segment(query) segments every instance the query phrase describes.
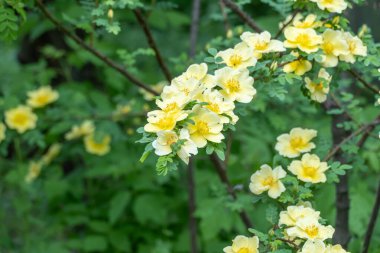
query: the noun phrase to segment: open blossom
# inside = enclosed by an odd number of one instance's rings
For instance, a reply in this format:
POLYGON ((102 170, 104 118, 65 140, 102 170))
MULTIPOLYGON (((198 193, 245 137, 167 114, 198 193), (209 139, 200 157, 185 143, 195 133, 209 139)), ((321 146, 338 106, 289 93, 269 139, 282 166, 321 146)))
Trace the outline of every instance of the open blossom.
POLYGON ((31 161, 28 168, 28 172, 26 176, 25 175, 25 180, 27 183, 31 183, 32 182, 40 175, 42 168, 43 165, 42 162, 38 161, 31 161))
POLYGON ((226 65, 234 69, 243 69, 248 67, 253 66, 256 64, 257 60, 254 56, 253 50, 245 43, 242 42, 242 43, 237 44, 232 50, 231 48, 220 52, 215 56, 217 57, 221 57, 226 65))
POLYGON ((281 166, 278 166, 272 170, 270 166, 265 164, 260 167, 260 170, 256 171, 251 177, 251 182, 249 186, 252 193, 256 194, 260 194, 264 192, 264 191, 268 191, 269 197, 276 199, 286 190, 284 185, 280 179, 284 178, 286 175, 285 169, 284 171, 281 166))
MULTIPOLYGON (((305 59, 299 58, 301 59, 297 59, 285 65, 284 64, 283 70, 285 73, 289 73, 293 72, 297 75, 301 76, 305 74, 307 72, 311 70, 312 66, 311 62, 305 59)), ((297 57, 299 57, 299 54, 296 52, 292 52, 291 54, 297 57)))
POLYGON ((33 91, 31 91, 27 93, 28 97, 27 104, 32 107, 35 108, 40 108, 44 107, 49 104, 54 102, 55 101, 59 98, 59 96, 58 92, 54 91, 50 86, 45 86, 33 91))
POLYGON ((303 18, 302 14, 297 14, 292 22, 294 27, 299 28, 307 29, 308 28, 315 28, 319 26, 320 26, 320 22, 317 21, 317 16, 313 14, 310 14, 304 18, 303 18))
POLYGON ((254 80, 253 78, 249 76, 249 72, 247 69, 240 71, 227 67, 215 71, 215 75, 217 79, 217 84, 222 88, 221 93, 226 99, 233 101, 237 101, 243 103, 248 103, 252 100, 254 95, 256 94, 256 90, 253 86, 254 80))
POLYGON ((71 140, 79 138, 91 134, 95 131, 95 127, 93 122, 89 120, 85 120, 81 125, 74 125, 69 132, 65 134, 65 139, 67 140, 71 140))
POLYGON ((159 156, 167 155, 173 152, 171 145, 175 143, 179 140, 185 140, 185 141, 176 154, 188 165, 190 155, 193 154, 193 155, 197 154, 197 147, 194 142, 190 140, 190 136, 187 129, 181 129, 179 137, 176 132, 172 131, 161 131, 157 133, 157 138, 152 144, 155 149, 155 153, 159 156))
POLYGON ((347 251, 343 249, 341 245, 337 244, 338 245, 328 245, 325 252, 323 253, 348 253, 347 251))
POLYGON ((161 96, 162 99, 165 100, 175 97, 181 97, 185 98, 186 101, 189 101, 195 99, 201 94, 204 89, 202 85, 199 80, 193 78, 187 79, 179 77, 172 79, 171 85, 167 86, 165 86, 161 96))
POLYGON ((317 136, 317 131, 311 129, 293 128, 289 134, 283 134, 277 137, 277 142, 275 148, 279 153, 281 155, 286 157, 293 158, 298 156, 302 153, 308 152, 314 148, 315 148, 315 144, 311 140, 317 136))
POLYGON ((167 130, 173 130, 176 125, 177 122, 186 118, 187 114, 180 111, 175 113, 167 112, 160 110, 156 110, 148 113, 148 120, 147 118, 148 123, 144 126, 144 130, 147 132, 157 132, 167 130))
POLYGON ((325 102, 327 98, 327 94, 329 93, 329 84, 331 80, 331 76, 329 74, 325 69, 321 68, 318 75, 318 78, 327 80, 326 81, 325 85, 322 81, 316 82, 313 81, 308 77, 305 78, 306 87, 310 92, 310 98, 315 101, 321 103, 325 102))
POLYGON ((325 173, 329 168, 326 162, 321 162, 319 156, 312 154, 304 154, 301 160, 292 161, 290 165, 288 166, 288 170, 292 172, 300 180, 305 182, 316 183, 326 182, 326 177, 325 173))
POLYGON ((5 139, 5 135, 6 127, 1 121, 0 123, 0 143, 5 139))
POLYGON ((22 105, 19 105, 19 106, 11 109, 5 112, 5 121, 9 128, 11 129, 15 129, 18 133, 22 134, 28 130, 33 129, 36 127, 37 120, 37 116, 33 113, 31 108, 27 106, 22 105))
POLYGON ((332 237, 335 231, 333 227, 329 225, 330 226, 325 226, 319 223, 320 222, 313 217, 306 217, 301 219, 300 219, 296 222, 295 226, 288 228, 285 230, 287 235, 291 237, 295 237, 304 239, 313 240, 319 240, 323 241, 332 237))
POLYGON ((196 145, 199 149, 207 145, 207 141, 219 143, 225 138, 221 132, 223 129, 223 125, 219 116, 215 113, 205 108, 199 106, 195 106, 194 111, 193 109, 194 115, 191 119, 194 121, 194 124, 189 124, 188 129, 190 134, 190 138, 196 145))
POLYGON ((306 217, 312 218, 318 221, 320 217, 320 212, 316 211, 310 207, 306 207, 306 206, 301 205, 299 206, 288 206, 286 211, 281 211, 280 214, 279 225, 284 225, 289 227, 292 226, 296 226, 297 221, 306 217))
POLYGON ((204 88, 211 88, 216 86, 215 79, 215 77, 209 74, 207 74, 208 68, 207 64, 203 63, 199 64, 194 64, 190 65, 186 71, 175 79, 181 81, 182 83, 186 83, 185 80, 191 80, 191 79, 199 81, 200 85, 204 88))
POLYGON ((234 124, 237 122, 238 118, 234 113, 233 111, 235 107, 235 106, 233 102, 234 101, 226 100, 221 93, 217 90, 213 90, 207 89, 200 97, 199 101, 204 102, 208 104, 203 107, 205 107, 211 111, 219 115, 222 124, 223 123, 230 123, 234 124))
POLYGON ((315 29, 309 28, 304 29, 302 28, 289 27, 285 29, 284 33, 286 40, 284 43, 284 46, 290 48, 297 48, 307 53, 312 53, 318 51, 319 47, 319 45, 322 41, 322 37, 316 33, 315 29))
POLYGON ((322 10, 326 10, 330 12, 338 13, 342 13, 348 6, 346 1, 344 0, 310 0, 313 2, 317 3, 318 7, 322 10))
POLYGON ((111 136, 107 134, 102 137, 101 140, 96 140, 94 134, 91 134, 84 137, 84 142, 85 148, 88 153, 93 154, 100 156, 107 154, 110 150, 111 136))
POLYGON ((269 32, 265 31, 261 33, 257 33, 245 32, 240 36, 241 40, 245 42, 248 46, 252 48, 254 53, 255 57, 259 59, 262 57, 262 54, 274 52, 281 52, 285 51, 284 44, 280 41, 271 39, 271 36, 269 32))
POLYGON ((299 253, 325 253, 326 251, 326 247, 323 241, 319 240, 314 240, 316 241, 310 240, 308 240, 303 246, 301 252, 299 253))
POLYGON ((347 42, 344 36, 343 32, 329 29, 328 29, 322 34, 323 40, 321 46, 323 53, 322 61, 321 62, 323 66, 328 67, 333 67, 337 66, 338 62, 338 57, 344 55, 349 54, 349 47, 347 42))
POLYGON ((248 237, 240 235, 238 235, 233 239, 232 244, 231 246, 226 247, 223 249, 224 253, 259 253, 259 240, 257 236, 252 237, 248 237))
POLYGON ((367 48, 363 43, 359 37, 351 35, 349 32, 344 32, 344 37, 348 45, 348 53, 344 55, 340 55, 339 58, 340 60, 351 63, 355 63, 355 56, 367 56, 367 48))

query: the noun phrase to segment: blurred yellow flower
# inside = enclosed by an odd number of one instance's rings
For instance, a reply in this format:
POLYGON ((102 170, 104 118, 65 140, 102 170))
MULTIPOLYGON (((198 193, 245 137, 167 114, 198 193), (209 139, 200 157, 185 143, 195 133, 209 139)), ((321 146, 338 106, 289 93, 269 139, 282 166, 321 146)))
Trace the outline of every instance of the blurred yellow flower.
POLYGON ((312 149, 315 148, 315 144, 311 140, 317 136, 317 131, 311 129, 293 128, 289 134, 283 134, 277 137, 277 142, 275 148, 279 153, 281 155, 286 157, 293 158, 298 156, 302 153, 308 152, 312 149))
POLYGON ((65 134, 65 139, 67 140, 71 140, 75 139, 91 134, 95 131, 95 127, 93 122, 89 120, 85 120, 81 125, 74 125, 69 132, 65 134))
POLYGON ((303 246, 301 251, 299 252, 302 253, 326 253, 326 247, 323 241, 319 240, 308 240, 303 246))
POLYGON ((326 162, 321 162, 319 156, 312 154, 304 154, 301 160, 292 161, 290 165, 288 166, 288 170, 292 172, 300 180, 305 182, 316 183, 326 182, 326 177, 325 172, 330 168, 326 162))
POLYGON ((9 128, 14 129, 20 134, 26 132, 27 130, 34 129, 36 126, 37 120, 37 116, 33 113, 31 108, 27 106, 21 105, 17 106, 19 107, 13 108, 5 112, 5 121, 9 128))
POLYGON ((269 197, 276 199, 286 190, 284 185, 280 179, 284 178, 286 175, 285 169, 284 171, 281 166, 278 166, 272 170, 272 168, 268 165, 265 164, 260 167, 260 170, 256 171, 251 177, 251 181, 249 187, 252 193, 259 195, 265 191, 269 191, 268 192, 269 197))
POLYGON ((305 29, 310 28, 315 28, 321 25, 321 23, 317 21, 317 16, 313 14, 310 14, 303 19, 303 17, 301 14, 297 14, 294 19, 293 22, 293 26, 297 28, 301 28, 305 29))
POLYGON ((290 48, 297 48, 307 53, 313 53, 319 50, 319 45, 322 41, 322 37, 321 36, 317 34, 315 30, 311 28, 304 29, 302 28, 289 27, 285 29, 284 33, 286 40, 284 43, 284 46, 290 48))
POLYGON ((0 123, 0 143, 4 140, 6 136, 5 137, 6 127, 1 121, 0 123))
POLYGON ((249 72, 247 69, 239 71, 228 67, 226 67, 216 71, 215 74, 217 81, 218 86, 223 89, 219 92, 227 99, 233 101, 237 101, 243 103, 249 103, 253 98, 256 93, 256 89, 253 87, 254 79, 249 76, 249 72))
POLYGON ((348 7, 347 2, 344 0, 310 0, 313 2, 317 3, 318 7, 322 10, 326 10, 325 9, 330 12, 339 13, 340 13, 348 7))
POLYGON ((329 93, 329 84, 331 80, 331 76, 329 74, 325 69, 321 68, 319 72, 318 77, 326 80, 326 84, 324 86, 323 82, 315 82, 313 81, 308 77, 305 78, 306 87, 310 92, 310 98, 315 101, 321 103, 325 102, 327 98, 327 94, 329 93))
POLYGON ((349 33, 350 32, 344 32, 344 37, 348 45, 348 53, 344 55, 340 55, 339 58, 340 60, 351 63, 351 64, 356 62, 355 56, 367 56, 367 47, 366 47, 358 36, 354 36, 349 33))
POLYGON ((34 91, 31 91, 27 93, 28 97, 27 104, 32 107, 35 108, 40 108, 44 107, 49 104, 54 102, 55 101, 59 98, 59 96, 58 92, 54 91, 50 86, 44 86, 34 91))
POLYGON ((53 159, 60 153, 62 145, 58 143, 54 143, 56 144, 51 145, 46 153, 47 154, 44 154, 41 160, 44 164, 45 165, 46 165, 50 164, 53 159))
POLYGON ((257 236, 249 237, 238 235, 233 239, 232 244, 231 246, 226 247, 223 249, 224 253, 259 253, 259 240, 257 236))
POLYGON ((253 66, 256 64, 257 60, 254 56, 253 51, 246 43, 238 43, 233 49, 231 48, 220 52, 214 57, 221 57, 226 65, 234 69, 244 69, 248 67, 253 66))
POLYGON ((85 148, 88 153, 100 156, 102 156, 108 153, 110 150, 111 136, 109 135, 104 135, 100 141, 98 143, 96 139, 95 141, 94 134, 91 134, 84 137, 84 142, 85 148))
POLYGON ((341 245, 337 244, 338 245, 328 245, 325 252, 323 253, 348 253, 347 251, 343 249, 341 245))
POLYGON ((39 175, 41 171, 42 167, 42 163, 39 161, 37 162, 33 161, 29 163, 28 174, 26 175, 25 180, 27 183, 30 183, 34 181, 39 175))
POLYGON ((207 145, 207 141, 219 143, 225 138, 221 132, 223 129, 223 125, 219 116, 213 112, 205 108, 201 108, 200 106, 195 106, 193 111, 194 115, 191 119, 194 121, 194 124, 189 124, 188 129, 190 134, 190 138, 196 145, 199 149, 207 145))

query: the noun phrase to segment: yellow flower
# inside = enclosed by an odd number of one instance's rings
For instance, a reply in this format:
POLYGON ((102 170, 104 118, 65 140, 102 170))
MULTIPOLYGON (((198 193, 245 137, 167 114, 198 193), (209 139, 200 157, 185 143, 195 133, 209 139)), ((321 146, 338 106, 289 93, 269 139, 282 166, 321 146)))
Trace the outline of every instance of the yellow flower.
POLYGON ((59 97, 59 96, 58 92, 54 91, 50 86, 45 86, 33 91, 31 91, 27 93, 28 97, 27 104, 32 107, 35 108, 40 108, 44 107, 49 104, 55 102, 59 97))
POLYGON ((288 227, 295 226, 298 220, 302 219, 306 217, 312 218, 318 221, 320 217, 320 212, 316 211, 310 207, 307 207, 303 205, 298 205, 300 206, 288 206, 286 211, 281 211, 280 214, 279 225, 284 225, 288 227))
POLYGON ((360 38, 356 36, 352 36, 349 32, 344 32, 344 37, 348 45, 348 54, 342 55, 339 56, 339 59, 343 61, 351 63, 355 63, 355 56, 367 56, 367 48, 360 39, 360 38))
POLYGON ((300 253, 326 253, 326 247, 323 241, 319 240, 314 240, 316 241, 310 240, 309 240, 303 245, 302 249, 300 253))
POLYGON ((329 74, 325 69, 321 68, 319 72, 318 77, 319 78, 325 79, 327 83, 328 84, 324 85, 323 82, 313 82, 310 78, 306 77, 305 80, 306 84, 306 88, 310 91, 310 98, 315 101, 321 103, 325 102, 327 98, 327 94, 329 93, 329 84, 331 80, 331 76, 329 74))
POLYGON ((221 93, 226 99, 233 101, 237 101, 243 103, 248 103, 252 100, 254 95, 256 94, 256 90, 253 86, 254 80, 253 78, 249 76, 249 72, 247 69, 240 71, 227 67, 215 71, 215 74, 217 81, 218 86, 222 88, 221 93))
POLYGON ((322 10, 326 10, 325 9, 330 12, 339 13, 340 13, 348 7, 347 2, 344 0, 310 0, 313 2, 317 3, 318 7, 322 10))
POLYGON ((22 105, 19 106, 11 109, 5 112, 5 121, 9 128, 14 129, 19 133, 23 133, 28 130, 33 129, 36 127, 37 117, 32 111, 30 107, 22 105))
POLYGON ((176 125, 177 121, 183 120, 187 117, 187 113, 182 113, 182 111, 175 111, 175 113, 170 112, 172 111, 167 112, 162 110, 156 110, 148 113, 148 120, 147 118, 148 123, 144 126, 144 130, 147 132, 157 132, 167 130, 173 130, 176 125))
POLYGON ((86 120, 80 125, 74 125, 69 132, 65 134, 65 139, 67 140, 71 140, 75 139, 91 134, 95 131, 95 127, 92 121, 88 120, 86 120))
POLYGON ((61 150, 62 145, 58 143, 54 143, 56 144, 51 145, 48 150, 46 154, 42 157, 41 161, 46 165, 50 164, 53 159, 58 155, 61 150))
POLYGON ((5 135, 6 127, 1 121, 0 123, 0 143, 5 139, 5 135))
POLYGON ((223 249, 224 253, 259 253, 259 240, 257 236, 252 237, 248 237, 240 235, 239 235, 234 238, 234 239, 231 246, 226 247, 223 249))
POLYGON ((95 134, 91 134, 84 137, 84 142, 85 148, 88 153, 100 156, 107 154, 110 150, 111 136, 109 135, 104 135, 100 141, 99 142, 95 140, 94 135, 95 134))
POLYGON ((238 43, 232 50, 231 48, 220 52, 215 56, 217 57, 221 57, 226 65, 234 69, 243 69, 252 66, 256 65, 257 59, 253 56, 253 51, 247 44, 243 43, 238 43))
POLYGON ((329 168, 326 162, 321 162, 320 159, 317 155, 304 154, 301 160, 295 160, 288 166, 288 170, 292 172, 300 180, 305 182, 316 183, 326 182, 326 178, 325 171, 329 169, 329 168))
POLYGON ((322 37, 316 33, 315 29, 309 28, 305 29, 292 27, 289 27, 285 29, 284 33, 286 40, 284 43, 284 46, 290 48, 297 48, 307 53, 312 53, 318 51, 319 47, 319 45, 322 41, 322 37))
POLYGON ((157 133, 157 138, 152 144, 155 150, 155 154, 159 156, 163 156, 172 153, 172 149, 171 145, 175 143, 179 140, 185 140, 185 141, 176 154, 188 165, 190 155, 193 154, 193 155, 197 154, 197 147, 194 142, 190 138, 189 133, 187 129, 181 129, 179 137, 174 131, 161 131, 157 133))
POLYGON ((270 166, 265 164, 261 166, 259 171, 255 172, 251 177, 251 182, 249 186, 251 192, 258 195, 264 192, 264 191, 268 191, 269 197, 276 199, 286 190, 283 184, 280 179, 284 178, 286 176, 286 172, 282 168, 281 166, 278 166, 272 170, 270 166))
POLYGON ((191 118, 194 122, 194 124, 189 124, 188 129, 190 134, 190 138, 196 145, 199 149, 207 145, 207 141, 219 143, 225 138, 221 132, 223 129, 223 124, 222 124, 219 116, 215 113, 205 108, 201 108, 200 106, 195 106, 193 112, 194 116, 191 118))
MULTIPOLYGON (((293 72, 297 75, 301 76, 305 74, 307 72, 311 70, 312 66, 311 62, 305 59, 300 58, 302 59, 297 59, 285 65, 284 64, 283 70, 285 73, 289 73, 293 72)), ((292 55, 299 57, 299 54, 296 52, 292 52, 292 55)))
POLYGON ((305 29, 310 28, 315 28, 320 26, 321 25, 320 22, 316 21, 317 20, 317 16, 313 14, 310 14, 303 19, 303 17, 301 14, 297 14, 294 19, 293 22, 293 26, 297 28, 301 28, 305 29))
POLYGON ((223 95, 217 90, 214 90, 206 89, 204 93, 201 96, 199 100, 208 104, 204 106, 204 107, 217 114, 218 114, 221 120, 221 123, 230 123, 235 124, 238 119, 238 118, 233 112, 235 106, 233 102, 228 100, 224 99, 223 95))
POLYGON ((313 138, 317 136, 317 131, 311 129, 293 128, 289 134, 282 134, 277 138, 277 142, 275 148, 279 153, 281 155, 286 157, 293 158, 298 156, 302 153, 308 152, 315 147, 314 143, 310 142, 313 138))
POLYGON ((204 89, 204 87, 200 81, 196 79, 192 78, 188 79, 182 76, 175 78, 172 81, 170 86, 165 86, 163 92, 160 97, 164 100, 172 99, 173 98, 175 99, 181 97, 186 100, 183 102, 185 102, 196 99, 202 92, 204 89))
POLYGON ((29 163, 28 174, 26 175, 25 180, 27 183, 30 183, 34 181, 39 175, 41 171, 42 167, 42 163, 41 162, 37 162, 33 161, 29 163))
POLYGON ((327 239, 332 238, 333 235, 335 230, 332 226, 326 226, 322 225, 313 217, 306 217, 301 219, 297 220, 296 225, 285 230, 287 235, 291 237, 295 237, 304 239, 313 240, 319 240, 323 241, 327 239))
POLYGON ((333 67, 337 66, 338 62, 338 57, 343 55, 347 55, 349 52, 349 47, 343 33, 344 32, 328 29, 322 34, 323 40, 321 47, 322 49, 324 54, 321 62, 323 66, 328 67, 333 67))
POLYGON ((325 252, 323 253, 348 253, 347 251, 343 249, 341 245, 337 244, 338 245, 328 245, 325 252))
POLYGON ((258 33, 244 32, 240 37, 242 41, 244 41, 247 45, 253 49, 254 55, 257 59, 260 59, 264 53, 279 52, 281 52, 286 51, 282 42, 278 40, 272 40, 269 32, 265 31, 266 32, 258 33))

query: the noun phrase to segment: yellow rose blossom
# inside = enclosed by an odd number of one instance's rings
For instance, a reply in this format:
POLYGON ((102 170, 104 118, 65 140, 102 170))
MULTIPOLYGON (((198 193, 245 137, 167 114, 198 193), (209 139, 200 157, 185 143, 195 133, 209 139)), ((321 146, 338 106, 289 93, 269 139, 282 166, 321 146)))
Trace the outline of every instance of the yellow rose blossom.
POLYGON ((215 87, 215 79, 212 75, 208 74, 207 75, 208 68, 207 64, 203 63, 199 64, 194 64, 190 65, 186 71, 182 74, 173 80, 186 84, 186 81, 193 80, 199 81, 199 84, 205 88, 210 88, 215 87))
POLYGON ((15 129, 18 133, 22 134, 28 130, 33 129, 36 127, 37 120, 37 116, 33 113, 31 108, 27 106, 21 105, 19 106, 11 109, 5 112, 5 121, 9 128, 11 129, 15 129))
POLYGON ((311 129, 293 128, 289 134, 282 134, 277 138, 277 142, 275 148, 279 153, 281 155, 286 157, 293 158, 298 156, 302 153, 308 152, 314 148, 315 148, 315 144, 310 141, 317 136, 317 131, 311 129))
POLYGON ((285 51, 284 44, 280 41, 271 39, 271 36, 269 32, 265 31, 266 32, 258 33, 244 32, 240 37, 242 41, 246 43, 247 45, 253 49, 254 55, 259 60, 262 56, 262 54, 274 52, 281 52, 285 51))
POLYGON ((254 95, 256 94, 256 90, 253 86, 254 80, 253 78, 249 76, 249 72, 247 69, 240 71, 232 69, 228 67, 226 67, 216 71, 215 74, 217 81, 218 86, 222 88, 221 93, 226 99, 233 101, 237 101, 243 103, 248 103, 252 100, 254 95))
POLYGON ((231 246, 226 247, 223 249, 224 253, 259 253, 259 240, 257 236, 249 237, 239 235, 234 238, 234 239, 231 246))
POLYGON ((329 93, 329 84, 331 80, 331 76, 329 74, 325 69, 321 68, 319 72, 318 77, 326 80, 327 84, 324 85, 323 82, 315 82, 313 81, 308 77, 305 78, 306 87, 310 92, 310 98, 315 101, 321 103, 325 102, 327 98, 327 94, 329 93))
POLYGON ((344 0, 309 0, 316 3, 317 3, 319 9, 320 8, 322 10, 326 10, 330 12, 338 13, 342 13, 348 6, 346 1, 344 0))
POLYGON ((85 148, 88 153, 100 156, 102 156, 108 153, 110 150, 111 136, 109 135, 104 135, 100 141, 95 140, 94 135, 95 134, 91 134, 84 137, 84 142, 85 148))
POLYGON ((341 245, 337 244, 338 245, 327 245, 326 251, 323 253, 348 253, 347 251, 343 249, 341 245))
MULTIPOLYGON (((284 64, 283 70, 285 73, 289 73, 293 72, 297 75, 301 76, 305 74, 307 72, 311 70, 312 66, 311 62, 305 59, 300 58, 302 59, 297 59, 285 65, 284 64)), ((296 52, 292 52, 291 54, 297 57, 299 57, 299 54, 296 52)))
POLYGON ((284 225, 288 227, 296 225, 297 221, 306 217, 314 219, 318 221, 320 217, 320 212, 316 211, 310 207, 307 207, 303 205, 299 205, 301 206, 288 206, 286 211, 281 211, 280 214, 279 225, 284 225))
POLYGON ((208 104, 203 107, 205 107, 211 111, 219 115, 222 124, 223 123, 230 123, 235 124, 238 119, 238 118, 234 113, 233 111, 235 107, 234 103, 231 101, 224 99, 223 95, 217 90, 213 90, 207 89, 201 96, 199 100, 208 104))
POLYGON ((315 28, 320 26, 321 25, 320 22, 317 21, 317 16, 313 14, 310 14, 304 18, 303 17, 301 14, 297 14, 294 19, 293 22, 293 26, 297 28, 307 29, 308 28, 315 28))
POLYGON ((74 125, 69 132, 65 134, 65 139, 67 140, 71 140, 79 138, 91 134, 95 131, 95 127, 93 122, 89 120, 85 120, 81 125, 74 125))
POLYGON ((326 162, 321 162, 319 156, 312 154, 304 154, 301 160, 292 161, 290 165, 288 166, 288 170, 292 172, 300 180, 305 182, 316 183, 321 183, 326 182, 326 177, 325 173, 329 168, 326 162))
POLYGON ((313 217, 306 217, 301 219, 297 220, 296 225, 285 230, 287 235, 291 237, 295 237, 304 239, 313 240, 319 240, 323 241, 327 239, 332 238, 333 235, 335 230, 332 226, 326 226, 322 225, 313 217))
POLYGON ((292 27, 289 27, 285 29, 284 33, 286 40, 283 45, 288 48, 297 48, 307 53, 313 53, 319 50, 319 45, 322 41, 322 37, 316 33, 315 29, 309 28, 305 29, 292 27))
POLYGON ((5 138, 6 126, 1 122, 0 123, 0 144, 5 138))
POLYGON ((30 183, 34 181, 40 174, 42 168, 42 164, 41 162, 37 162, 33 161, 29 163, 28 174, 26 175, 25 180, 27 183, 30 183))
POLYGON ((265 191, 269 191, 268 192, 269 197, 276 199, 286 190, 284 184, 280 180, 286 176, 285 170, 283 170, 281 166, 278 166, 272 170, 272 168, 268 165, 265 164, 260 167, 260 170, 256 171, 251 177, 251 181, 249 187, 252 193, 259 195, 265 191))
POLYGON ((219 116, 215 113, 205 108, 201 108, 200 106, 196 106, 193 111, 194 116, 191 118, 194 122, 194 124, 189 124, 188 129, 190 134, 190 138, 196 145, 199 149, 207 145, 207 141, 219 143, 225 138, 221 132, 223 129, 223 125, 221 121, 219 116))
POLYGON ((349 54, 349 47, 347 42, 344 36, 343 32, 329 29, 326 29, 322 36, 323 40, 321 46, 323 53, 322 61, 321 62, 324 67, 333 67, 337 66, 338 62, 338 57, 340 56, 349 54))
POLYGON ((167 112, 160 110, 156 110, 148 113, 148 120, 147 118, 148 123, 144 126, 144 130, 147 132, 157 132, 167 130, 173 130, 177 122, 186 118, 187 114, 180 111, 175 113, 167 112))
POLYGON ((58 92, 54 91, 50 86, 45 86, 33 91, 31 91, 27 93, 28 97, 27 104, 32 107, 35 108, 41 108, 56 101, 59 97, 59 96, 58 92))
POLYGON ((173 131, 161 131, 157 133, 157 138, 152 144, 155 150, 155 154, 159 156, 163 156, 172 153, 172 149, 171 145, 175 143, 179 140, 185 140, 185 141, 176 154, 188 165, 190 154, 196 155, 198 153, 196 144, 190 139, 189 133, 187 129, 181 129, 179 136, 173 131))
POLYGON ((367 48, 363 43, 359 37, 351 35, 349 32, 344 32, 344 37, 348 45, 348 54, 342 55, 339 56, 339 59, 343 61, 348 62, 352 64, 356 62, 355 56, 363 56, 361 57, 367 56, 367 48))
POLYGON ((220 52, 214 57, 221 57, 226 65, 234 69, 243 69, 255 65, 257 61, 258 60, 254 57, 252 48, 251 48, 245 43, 244 42, 237 44, 232 50, 231 48, 220 52))
POLYGON ((326 253, 326 247, 323 241, 319 240, 314 240, 316 241, 310 240, 308 240, 303 246, 301 251, 299 252, 302 253, 326 253))
POLYGON ((162 100, 166 100, 170 99, 174 97, 178 97, 182 96, 186 101, 194 100, 195 99, 201 94, 204 89, 204 87, 200 81, 196 79, 192 78, 188 79, 180 77, 178 77, 173 79, 170 86, 168 86, 164 87, 163 93, 161 95, 162 100))

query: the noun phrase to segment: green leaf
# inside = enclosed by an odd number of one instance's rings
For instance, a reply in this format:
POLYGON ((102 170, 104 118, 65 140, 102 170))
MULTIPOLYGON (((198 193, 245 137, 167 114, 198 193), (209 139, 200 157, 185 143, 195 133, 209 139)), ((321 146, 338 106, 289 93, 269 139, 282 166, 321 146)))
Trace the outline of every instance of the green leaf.
POLYGON ((126 207, 130 199, 130 193, 128 192, 121 192, 117 194, 111 199, 110 206, 110 208, 108 214, 109 220, 111 224, 113 224, 120 218, 126 207))
POLYGON ((105 237, 98 235, 92 235, 85 237, 83 241, 83 247, 86 252, 93 252, 102 251, 104 252, 107 248, 107 241, 105 237))

